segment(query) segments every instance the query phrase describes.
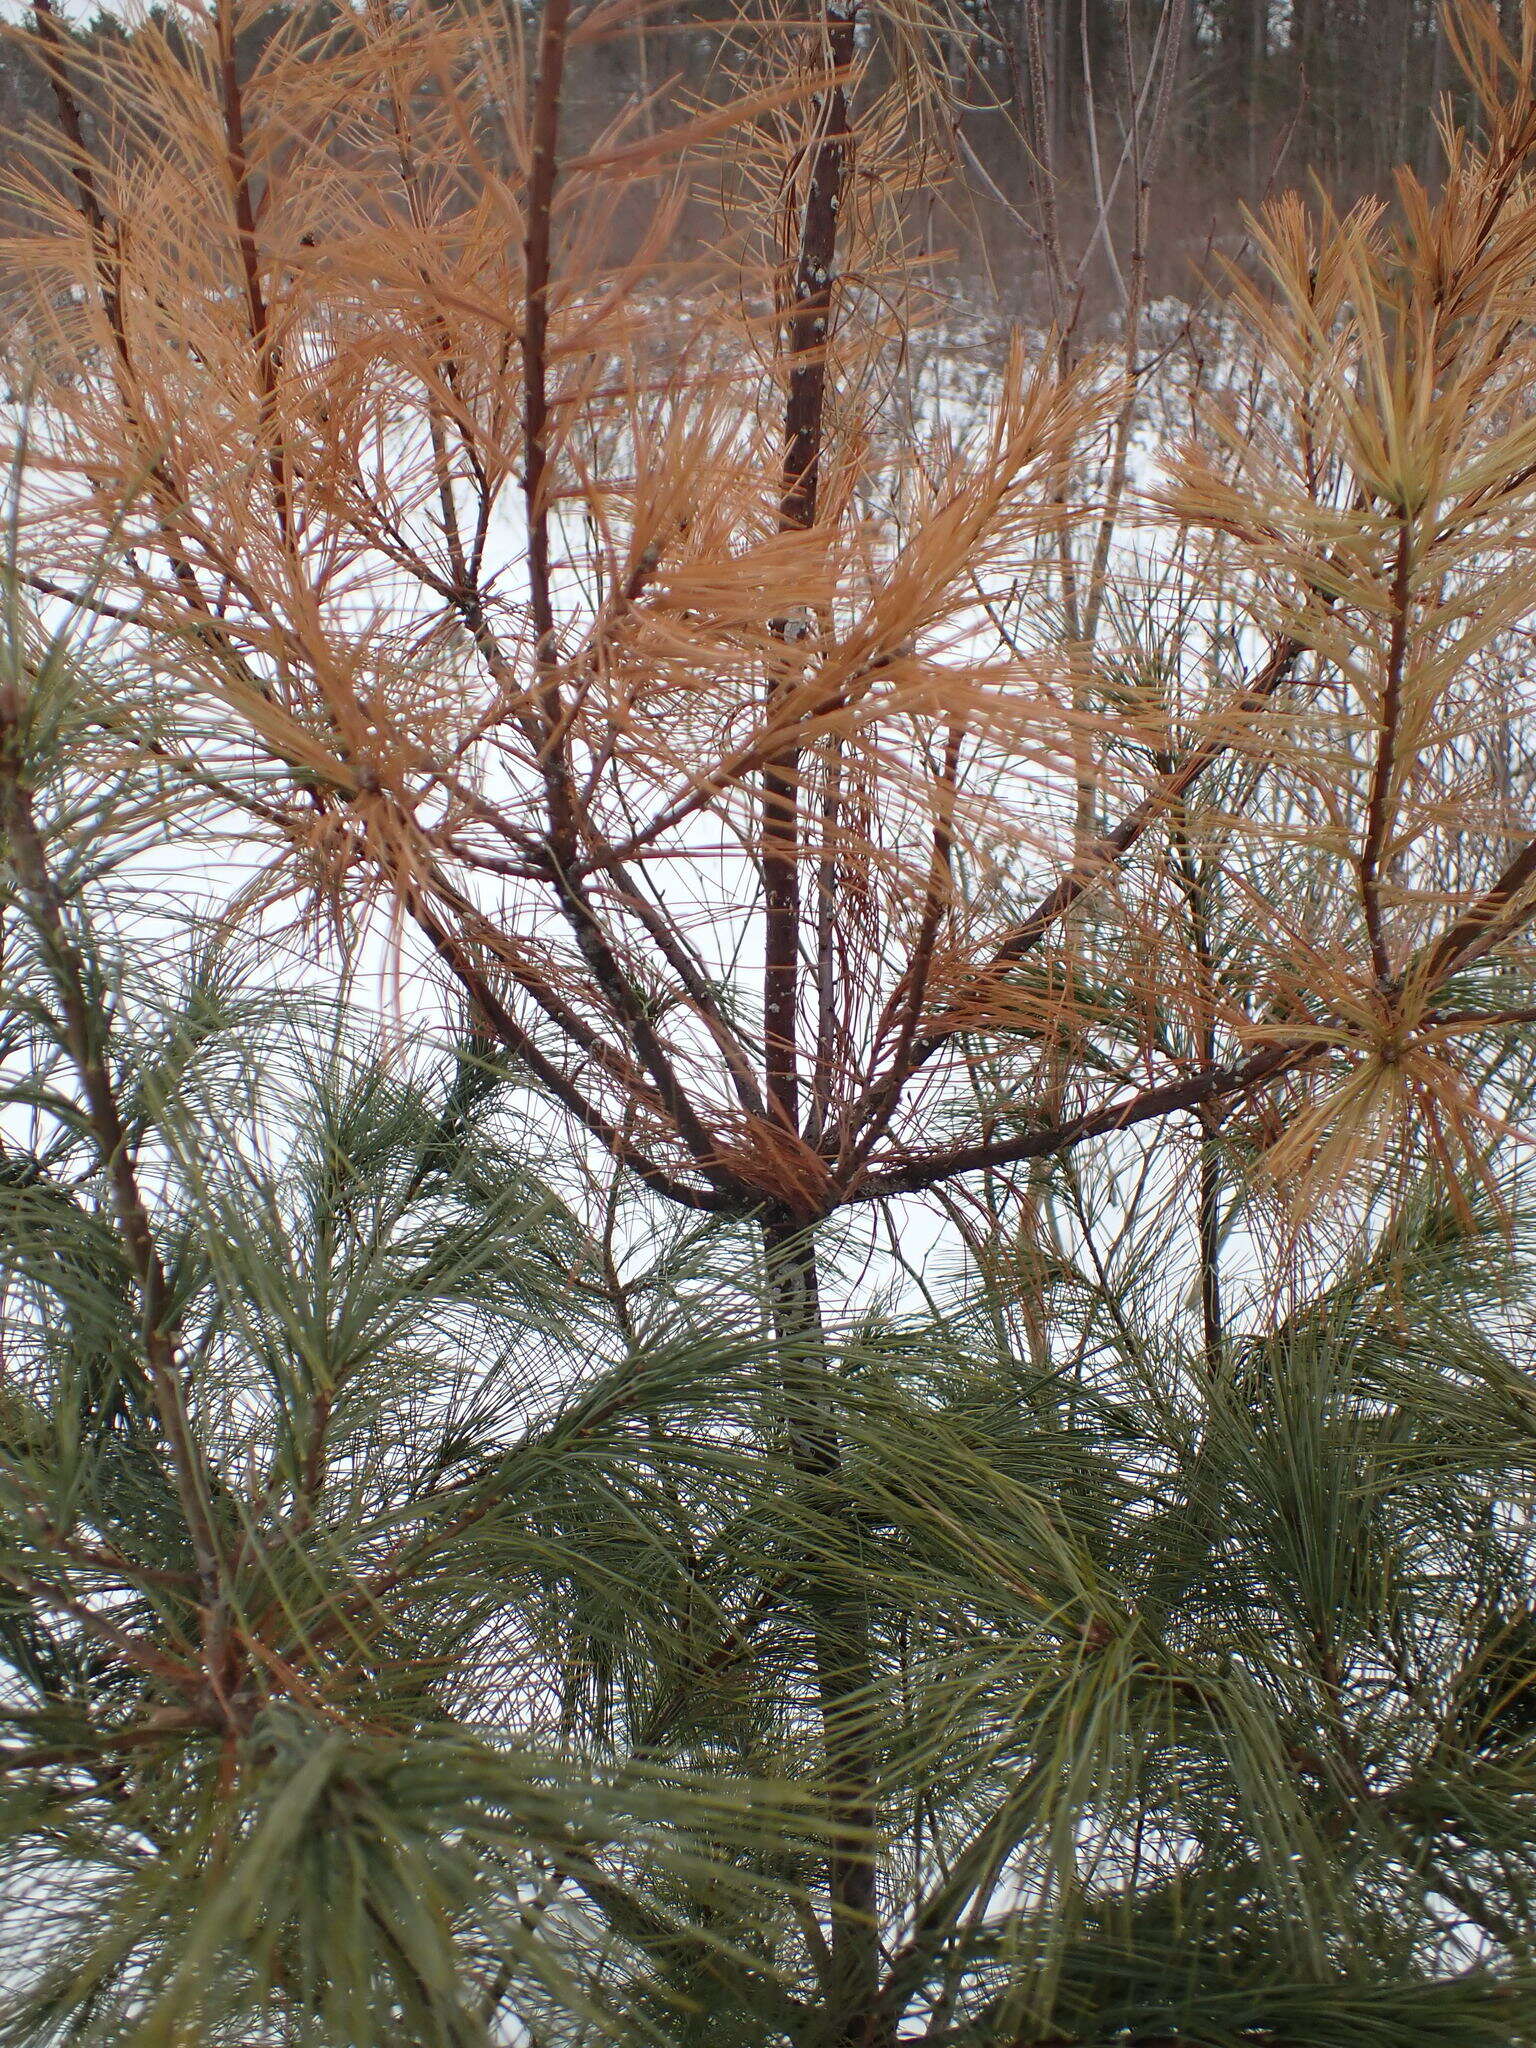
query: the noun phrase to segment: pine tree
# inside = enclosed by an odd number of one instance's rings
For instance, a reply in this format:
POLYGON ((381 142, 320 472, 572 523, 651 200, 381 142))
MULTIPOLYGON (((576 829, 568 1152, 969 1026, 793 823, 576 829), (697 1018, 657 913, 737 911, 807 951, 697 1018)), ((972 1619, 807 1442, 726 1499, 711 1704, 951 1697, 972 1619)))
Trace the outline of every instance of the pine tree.
MULTIPOLYGON (((35 408, 19 458, 10 672, 0 715, 0 800, 21 952, 18 1054, 52 1137, 18 1166, 39 1244, 90 1223, 120 1298, 102 1419, 64 1366, 37 1366, 22 1433, 74 1414, 148 1448, 168 1552, 73 1560, 74 1480, 17 1482, 19 1643, 58 1593, 22 1538, 155 1608, 131 1633, 110 1592, 64 1593, 87 1697, 131 1673, 140 1707, 15 1764, 39 1800, 112 1799, 76 1749, 127 1748, 129 1800, 167 1799, 91 1961, 61 1939, 17 2005, 16 2038, 180 2039, 219 2026, 311 2040, 483 2039, 504 2004, 535 2039, 599 2028, 882 2045, 910 2032, 994 2040, 1511 2039, 1525 2026, 1519 1364, 1489 1333, 1481 1213, 1506 1196, 1494 1151, 1523 1095, 1536 867, 1519 640, 1530 611, 1533 52, 1472 3, 1450 17, 1485 139, 1447 132, 1441 190, 1402 178, 1396 210, 1273 204, 1225 304, 1236 364, 1124 531, 1135 390, 1098 359, 1016 341, 980 428, 926 431, 897 394, 920 302, 916 194, 940 166, 951 19, 907 9, 743 13, 716 66, 716 96, 658 127, 647 104, 568 153, 560 114, 569 52, 634 25, 627 10, 371 8, 342 25, 290 17, 244 63, 238 9, 158 17, 86 61, 39 0, 34 35, 60 114, 56 165, 5 257, 32 281, 16 349, 35 408), (223 919, 259 933, 296 896, 313 928, 435 974, 469 1020, 453 1074, 394 1086, 360 1058, 293 1097, 312 1180, 376 1178, 326 1213, 211 1101, 187 1105, 130 1044, 188 1032, 89 939, 81 896, 150 827, 266 851, 223 919), (455 1329, 414 1358, 397 1293, 347 1404, 372 1417, 354 1448, 331 1449, 341 1366, 283 1326, 308 1284, 283 1251, 289 1203, 414 1307, 480 1257, 494 1313, 538 1328, 554 1243, 601 1337, 568 1327, 530 1459, 571 1507, 558 1544, 517 1500, 494 1372, 475 1396, 474 1467, 416 1465, 475 1374, 455 1329), (854 1325, 834 1301, 840 1259, 917 1201, 950 1215, 986 1285, 932 1321, 854 1325), (103 682, 25 620, 22 592, 115 629, 103 682), (1228 1237, 1282 1221, 1254 1256, 1286 1314, 1233 1319, 1228 1237), (529 1109, 520 1157, 477 1159, 494 1092, 515 1085, 529 1109), (507 1213, 556 1130, 570 1134, 561 1203, 507 1213), (635 1326, 625 1260, 648 1232, 667 1319, 635 1326), (418 1211, 426 1270, 403 1282, 376 1261, 418 1211), (473 1712, 475 1663, 496 1640, 512 1674, 473 1712), (1190 1275, 1197 1341, 1158 1289, 1190 1275), (124 777, 139 811, 90 811, 124 777)), ((71 1305, 49 1250, 27 1284, 71 1305)))

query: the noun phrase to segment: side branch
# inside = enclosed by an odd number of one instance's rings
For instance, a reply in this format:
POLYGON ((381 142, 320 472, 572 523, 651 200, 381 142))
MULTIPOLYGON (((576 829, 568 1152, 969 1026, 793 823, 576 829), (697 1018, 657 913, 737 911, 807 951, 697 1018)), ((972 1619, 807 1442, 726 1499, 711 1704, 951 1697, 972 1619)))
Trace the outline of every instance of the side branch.
POLYGON ((1525 924, 1536 910, 1536 900, 1526 900, 1536 880, 1536 838, 1531 840, 1514 856, 1491 887, 1424 952, 1402 980, 1432 987, 1463 968, 1525 924))
MULTIPOLYGON (((1192 788, 1232 746, 1230 735, 1213 735, 1165 774, 1113 830, 1097 839, 1000 945, 976 978, 982 986, 1038 948, 1064 916, 1126 858, 1151 827, 1182 802, 1192 788)), ((891 1120, 907 1083, 960 1030, 957 1026, 916 1037, 881 1079, 873 1083, 848 1112, 839 1156, 843 1172, 854 1168, 891 1120)), ((1289 637, 1279 642, 1244 694, 1230 708, 1228 718, 1240 718, 1260 709, 1293 674, 1304 643, 1289 637)))
POLYGON ((751 1205, 750 1197, 723 1184, 701 1189, 680 1181, 645 1155, 584 1095, 507 1008, 457 936, 418 898, 411 903, 411 914, 441 960, 464 989, 489 1028, 577 1122, 590 1133, 617 1162, 631 1170, 649 1188, 681 1206, 713 1213, 744 1213, 751 1205))
MULTIPOLYGON (((1210 1066, 1068 1121, 993 1143, 983 1142, 895 1164, 870 1175, 848 1191, 843 1199, 861 1201, 920 1191, 961 1174, 1062 1154, 1081 1143, 1175 1113, 1215 1106, 1345 1048, 1338 1039, 1314 1035, 1275 1042, 1234 1065, 1210 1066)), ((1394 986, 1429 991, 1536 916, 1536 838, 1528 842, 1487 892, 1437 940, 1423 948, 1394 986)), ((1525 1010, 1459 1013, 1428 1011, 1420 1026, 1429 1031, 1463 1030, 1476 1025, 1492 1029, 1524 1022, 1525 1010)))
POLYGON ((870 1173, 846 1199, 858 1201, 876 1200, 923 1190, 965 1173, 1057 1156, 1086 1141, 1235 1096, 1305 1066, 1332 1048, 1328 1040, 1310 1039, 1276 1042, 1237 1064, 1205 1069, 1068 1121, 1023 1133, 1011 1139, 954 1148, 870 1173))
POLYGON ((223 1697, 225 1675, 217 1616, 223 1603, 224 1560, 211 1515, 212 1483, 194 1439, 186 1409, 180 1339, 171 1287, 139 1185, 128 1131, 121 1113, 79 952, 69 932, 65 898, 52 873, 23 770, 20 703, 14 683, 0 687, 0 831, 16 881, 46 955, 60 1004, 65 1048, 84 1097, 87 1126, 105 1177, 115 1226, 139 1294, 141 1336, 154 1406, 167 1442, 179 1500, 205 1600, 207 1676, 216 1695, 223 1697))
MULTIPOLYGON (((51 89, 77 206, 89 240, 99 299, 110 341, 114 379, 125 416, 142 453, 160 547, 193 620, 193 634, 211 646, 221 661, 260 695, 265 695, 203 589, 178 525, 190 527, 189 500, 142 412, 128 329, 118 228, 105 209, 85 137, 80 107, 69 73, 66 41, 50 0, 31 0, 37 48, 51 89)), ((242 580, 231 563, 220 564, 233 587, 242 587, 242 580)))

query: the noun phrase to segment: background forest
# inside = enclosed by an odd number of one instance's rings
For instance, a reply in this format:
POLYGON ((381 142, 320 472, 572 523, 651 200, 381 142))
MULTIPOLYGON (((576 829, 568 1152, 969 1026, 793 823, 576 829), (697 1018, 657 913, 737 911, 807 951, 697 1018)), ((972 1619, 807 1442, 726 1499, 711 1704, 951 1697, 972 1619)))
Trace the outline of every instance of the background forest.
MULTIPOLYGON (((1399 163, 1432 175, 1438 162, 1433 109, 1448 92, 1465 114, 1471 106, 1434 0, 1191 0, 1176 11, 1150 0, 989 0, 958 10, 944 55, 955 80, 951 114, 960 126, 969 207, 948 235, 968 297, 1000 296, 1010 317, 1049 313, 1030 239, 1047 181, 1078 240, 1109 175, 1094 176, 1093 142, 1111 169, 1123 143, 1127 98, 1167 54, 1171 105, 1148 246, 1155 293, 1189 296, 1211 249, 1230 250, 1241 237, 1239 205, 1318 176, 1338 195, 1388 188, 1399 163)), ((567 90, 568 120, 600 126, 631 98, 671 78, 698 86, 722 47, 713 10, 647 6, 631 34, 576 53, 567 90)), ((16 147, 31 120, 51 118, 47 81, 21 43, 0 43, 0 129, 16 147)), ((241 42, 252 48, 272 33, 282 9, 256 16, 241 42)), ((110 9, 89 26, 77 8, 65 11, 90 39, 112 36, 110 9)), ((1089 276, 1093 309, 1102 316, 1108 280, 1101 255, 1089 276)), ((1122 178, 1111 205, 1122 224, 1133 203, 1122 178)), ((1518 0, 1502 0, 1506 32, 1519 20, 1518 0)))

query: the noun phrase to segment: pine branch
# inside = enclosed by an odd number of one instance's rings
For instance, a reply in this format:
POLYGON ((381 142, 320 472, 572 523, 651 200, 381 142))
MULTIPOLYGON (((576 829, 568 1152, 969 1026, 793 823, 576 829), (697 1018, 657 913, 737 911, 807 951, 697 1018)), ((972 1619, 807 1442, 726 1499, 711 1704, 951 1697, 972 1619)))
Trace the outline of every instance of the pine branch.
POLYGON ((171 1289, 139 1183, 131 1144, 111 1076, 104 1027, 93 1002, 78 948, 70 935, 68 905, 51 872, 26 778, 22 706, 15 680, 0 681, 0 825, 9 859, 46 956, 61 1010, 65 1045, 84 1097, 88 1124, 108 1187, 117 1231, 140 1296, 140 1332, 156 1410, 166 1440, 178 1495, 204 1595, 205 1679, 213 1701, 224 1708, 227 1687, 226 1562, 212 1519, 213 1477, 199 1450, 187 1412, 182 1338, 171 1289))

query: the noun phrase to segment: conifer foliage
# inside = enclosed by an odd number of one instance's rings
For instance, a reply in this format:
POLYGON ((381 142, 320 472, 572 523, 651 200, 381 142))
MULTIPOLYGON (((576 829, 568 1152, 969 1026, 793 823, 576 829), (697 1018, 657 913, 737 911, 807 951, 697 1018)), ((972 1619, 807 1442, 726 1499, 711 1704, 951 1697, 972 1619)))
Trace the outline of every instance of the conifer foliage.
POLYGON ((361 2044, 623 2041, 1307 2043, 1530 2038, 1532 1721, 1523 1197, 1505 1154, 1528 1091, 1536 835, 1524 642, 1536 604, 1536 4, 1511 42, 1479 0, 1447 17, 1481 125, 1444 134, 1445 177, 1381 205, 1271 204, 1219 302, 1220 376, 1191 353, 1177 430, 1155 449, 1154 361, 1016 338, 983 417, 960 428, 913 389, 960 16, 890 0, 733 16, 705 99, 639 98, 603 133, 571 136, 565 85, 583 51, 636 25, 625 1, 369 5, 337 17, 182 4, 86 48, 37 0, 30 35, 58 113, 51 158, 8 245, 18 426, 1 700, 7 1381, 0 1469, 11 1965, 0 2040, 361 2044), (315 977, 286 998, 248 964, 288 922, 332 965, 384 948, 408 1000, 380 1035, 315 977), (943 1218, 968 1262, 950 1292, 909 1255, 911 1217, 943 1218), (893 1283, 875 1309, 853 1269, 875 1244, 893 1283))

